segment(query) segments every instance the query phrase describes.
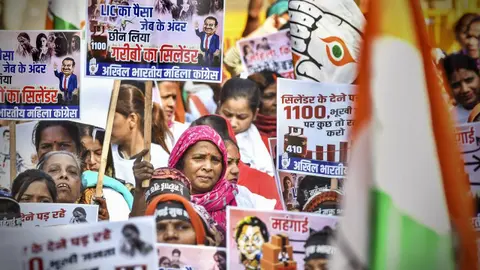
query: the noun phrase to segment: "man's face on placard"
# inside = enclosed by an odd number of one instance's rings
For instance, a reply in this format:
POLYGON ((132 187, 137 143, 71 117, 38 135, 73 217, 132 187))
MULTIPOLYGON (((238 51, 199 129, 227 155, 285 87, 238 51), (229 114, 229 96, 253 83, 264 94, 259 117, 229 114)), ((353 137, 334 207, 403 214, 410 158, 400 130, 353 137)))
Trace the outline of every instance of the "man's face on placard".
POLYGON ((217 27, 216 22, 215 20, 211 19, 205 19, 203 29, 207 35, 213 35, 215 32, 217 27))
POLYGON ((67 76, 71 75, 73 72, 74 65, 73 61, 69 60, 64 60, 62 63, 62 72, 67 76))

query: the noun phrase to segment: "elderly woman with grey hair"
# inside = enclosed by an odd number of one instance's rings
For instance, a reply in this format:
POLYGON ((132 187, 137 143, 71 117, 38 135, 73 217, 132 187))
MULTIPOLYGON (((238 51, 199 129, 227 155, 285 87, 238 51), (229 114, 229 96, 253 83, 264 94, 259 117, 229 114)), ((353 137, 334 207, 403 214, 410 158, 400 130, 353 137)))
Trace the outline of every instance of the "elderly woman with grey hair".
MULTIPOLYGON (((37 166, 37 168, 45 172, 51 176, 55 183, 58 195, 57 198, 57 203, 68 203, 89 204, 93 202, 87 202, 82 194, 82 184, 81 177, 82 171, 81 162, 76 154, 66 151, 52 151, 54 152, 49 152, 42 156, 37 166)), ((99 205, 99 220, 109 220, 109 215, 105 199, 103 198, 93 198, 94 202, 99 205)))

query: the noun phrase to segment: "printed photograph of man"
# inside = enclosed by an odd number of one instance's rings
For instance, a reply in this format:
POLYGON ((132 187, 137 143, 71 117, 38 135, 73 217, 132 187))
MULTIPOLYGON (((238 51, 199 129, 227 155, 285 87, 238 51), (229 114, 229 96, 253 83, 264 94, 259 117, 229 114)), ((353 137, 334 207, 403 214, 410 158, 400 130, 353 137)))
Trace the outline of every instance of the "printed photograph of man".
POLYGON ((172 257, 170 267, 174 268, 179 269, 185 265, 186 264, 182 263, 180 259, 181 255, 181 251, 178 249, 174 249, 172 252, 172 257))
POLYGON ((262 248, 263 244, 268 242, 270 236, 266 226, 264 222, 258 218, 254 216, 247 216, 237 224, 235 231, 235 241, 237 244, 237 248, 240 253, 240 261, 245 267, 245 269, 260 269, 260 262, 262 255, 262 248))
POLYGON ((469 115, 474 107, 479 103, 480 89, 480 85, 479 70, 476 61, 472 58, 466 55, 460 54, 453 54, 443 58, 443 65, 448 82, 450 86, 450 95, 455 101, 457 105, 453 108, 453 112, 456 117, 458 123, 467 123, 469 115))
POLYGON ((215 33, 218 25, 218 20, 212 16, 208 16, 204 21, 203 30, 201 33, 199 30, 199 26, 198 22, 195 22, 195 27, 196 35, 201 39, 200 49, 203 55, 199 55, 199 63, 204 66, 218 66, 220 63, 220 37, 215 33))
POLYGON ((266 51, 271 50, 271 46, 270 45, 267 38, 265 37, 263 37, 261 43, 257 44, 257 50, 264 50, 266 51))
POLYGON ((71 224, 86 223, 88 223, 86 218, 87 216, 85 209, 81 207, 76 207, 73 211, 73 215, 70 221, 71 224))
POLYGON ((128 224, 123 227, 122 232, 124 238, 122 241, 120 252, 124 255, 130 257, 134 257, 138 255, 146 256, 153 252, 154 248, 149 244, 140 239, 140 232, 137 226, 133 224, 128 224))
POLYGON ((71 104, 73 100, 73 94, 78 91, 78 84, 77 75, 74 74, 75 62, 73 58, 68 57, 63 59, 62 63, 61 72, 58 72, 57 69, 58 67, 56 63, 54 63, 54 72, 55 76, 59 79, 59 88, 63 95, 63 100, 65 104, 71 104))
POLYGON ((329 241, 333 235, 333 229, 327 226, 320 231, 316 231, 312 230, 309 237, 306 242, 305 246, 304 269, 307 270, 328 270, 328 261, 330 257, 335 253, 335 247, 329 245, 329 241))

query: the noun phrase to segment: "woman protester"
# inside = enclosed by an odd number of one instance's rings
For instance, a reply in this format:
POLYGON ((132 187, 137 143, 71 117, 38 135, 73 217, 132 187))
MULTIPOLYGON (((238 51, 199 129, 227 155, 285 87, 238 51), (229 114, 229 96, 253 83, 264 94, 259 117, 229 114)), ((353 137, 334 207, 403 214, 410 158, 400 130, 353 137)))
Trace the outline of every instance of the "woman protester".
POLYGON ((192 202, 204 207, 224 232, 226 228, 226 206, 237 206, 247 208, 269 210, 273 210, 276 202, 252 193, 245 187, 237 185, 226 180, 225 177, 228 165, 227 162, 227 153, 225 145, 220 135, 211 128, 207 126, 190 127, 181 137, 175 146, 170 157, 169 163, 169 167, 178 169, 184 173, 190 181, 192 185, 192 202))
MULTIPOLYGON (((112 133, 112 153, 114 162, 116 177, 129 183, 135 186, 135 180, 132 169, 136 157, 144 148, 144 117, 145 97, 141 90, 134 85, 124 84, 120 86, 112 133)), ((169 136, 171 139, 171 134, 168 129, 164 116, 159 105, 154 103, 152 111, 152 129, 151 162, 155 168, 167 166, 169 151, 166 142, 169 136)))
POLYGON ((244 163, 248 164, 253 168, 266 173, 273 177, 274 171, 272 159, 267 148, 264 143, 260 134, 253 122, 256 118, 259 110, 260 102, 260 91, 256 83, 248 79, 232 78, 223 85, 220 98, 219 114, 228 119, 235 133, 238 146, 240 147, 240 152, 244 163))
POLYGON ((227 180, 234 181, 240 185, 244 186, 254 193, 269 199, 273 199, 277 202, 275 206, 275 210, 283 210, 275 179, 267 174, 259 171, 248 166, 240 160, 240 155, 238 147, 236 144, 235 135, 233 129, 228 121, 220 115, 208 115, 198 119, 191 124, 192 128, 194 126, 204 125, 212 127, 224 139, 227 149, 228 166, 227 173, 227 180), (238 167, 239 172, 237 175, 237 171, 235 167, 238 167))
POLYGON ((57 203, 57 192, 55 183, 51 176, 40 170, 35 169, 31 169, 23 172, 18 175, 14 180, 12 186, 12 197, 20 203, 57 203))
MULTIPOLYGON (((38 169, 44 171, 52 177, 55 183, 58 195, 57 200, 58 203, 79 203, 82 195, 81 190, 82 189, 81 182, 81 162, 75 154, 65 151, 55 151, 53 152, 49 152, 42 156, 37 166, 38 169)), ((99 205, 99 220, 109 220, 109 214, 107 208, 105 198, 96 198, 92 199, 99 205)))
POLYGON ((281 75, 275 72, 265 70, 251 75, 248 78, 256 83, 260 90, 261 94, 261 101, 259 111, 255 120, 254 123, 261 135, 264 143, 268 149, 269 147, 268 142, 268 138, 276 138, 277 120, 276 122, 277 110, 277 79, 281 77, 281 75))
MULTIPOLYGON (((157 224, 157 242, 161 243, 216 246, 220 245, 223 239, 219 235, 214 223, 206 213, 206 210, 194 205, 190 202, 191 196, 190 194, 191 186, 190 182, 185 175, 176 169, 168 168, 159 168, 154 171, 150 164, 142 162, 139 157, 136 161, 136 166, 142 170, 135 170, 137 185, 141 187, 141 179, 151 178, 149 188, 140 192, 136 193, 134 210, 141 208, 142 203, 146 205, 145 215, 155 215, 157 224), (138 166, 143 164, 149 166, 138 166), (147 171, 147 176, 143 175, 147 171)), ((143 215, 140 209, 139 215, 143 215)))
MULTIPOLYGON (((102 148, 105 134, 104 130, 93 126, 81 124, 80 131, 82 148, 81 160, 83 164, 82 185, 85 190, 82 193, 80 203, 85 204, 91 203, 94 196, 98 178, 98 172, 100 167, 102 152, 102 148)), ((125 183, 115 179, 115 172, 111 150, 109 149, 107 157, 107 164, 103 181, 103 192, 110 217, 110 221, 117 221, 128 220, 129 214, 131 210, 133 202, 133 196, 125 183)))
POLYGON ((37 156, 37 160, 41 159, 46 153, 54 151, 66 151, 78 155, 81 148, 79 130, 76 123, 67 121, 39 121, 34 128, 32 136, 32 141, 35 147, 37 156))

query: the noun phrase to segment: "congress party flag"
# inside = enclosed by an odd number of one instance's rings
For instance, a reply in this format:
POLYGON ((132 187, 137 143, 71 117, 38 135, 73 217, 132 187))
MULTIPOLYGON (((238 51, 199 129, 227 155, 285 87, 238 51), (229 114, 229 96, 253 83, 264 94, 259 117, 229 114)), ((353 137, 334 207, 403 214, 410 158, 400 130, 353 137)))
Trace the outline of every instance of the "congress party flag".
POLYGON ((358 73, 358 59, 365 21, 364 16, 354 0, 290 0, 289 5, 291 41, 296 78, 303 80, 312 80, 320 82, 351 84, 356 80, 358 73))
MULTIPOLYGON (((86 9, 86 5, 87 1, 81 0, 76 1, 54 0, 49 0, 48 7, 46 22, 46 29, 76 30, 83 29, 85 23, 86 9)), ((89 0, 90 6, 89 8, 96 8, 98 0, 89 0)))
POLYGON ((345 192, 343 218, 337 229, 336 244, 338 251, 333 257, 331 269, 405 270, 410 269, 478 269, 475 233, 470 219, 474 211, 467 180, 463 172, 463 166, 455 139, 453 124, 442 96, 434 68, 430 49, 427 45, 427 34, 420 4, 417 0, 378 0, 370 2, 365 44, 361 55, 359 85, 359 94, 357 106, 356 123, 352 131, 353 141, 345 192))

